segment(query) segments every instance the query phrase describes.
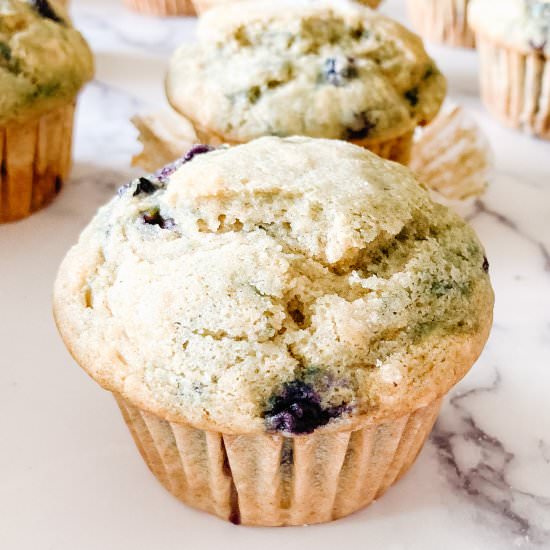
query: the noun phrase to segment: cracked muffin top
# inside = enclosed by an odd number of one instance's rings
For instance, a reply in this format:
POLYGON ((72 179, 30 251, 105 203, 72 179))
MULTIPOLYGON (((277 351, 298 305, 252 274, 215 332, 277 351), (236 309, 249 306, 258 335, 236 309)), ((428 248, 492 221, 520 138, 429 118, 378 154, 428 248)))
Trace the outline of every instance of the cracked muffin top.
POLYGON ((105 388, 120 393, 136 405, 171 420, 228 433, 281 432, 292 434, 352 427, 359 421, 400 416, 441 396, 469 370, 484 345, 491 322, 493 298, 484 251, 473 230, 447 208, 433 202, 408 169, 382 159, 360 147, 344 142, 303 138, 262 138, 243 145, 216 150, 198 145, 175 165, 126 186, 99 212, 61 265, 55 289, 54 306, 58 328, 75 359, 105 388))
POLYGON ((469 18, 471 26, 478 32, 504 45, 510 45, 525 53, 538 53, 550 58, 550 0, 500 0, 497 10, 493 0, 472 0, 469 9, 469 18))
POLYGON ((265 135, 289 136, 294 135, 351 140, 385 141, 411 132, 418 125, 430 121, 437 113, 446 93, 446 81, 424 49, 421 39, 394 21, 360 4, 343 0, 284 0, 275 3, 270 0, 251 0, 208 11, 199 23, 198 44, 181 46, 173 55, 166 83, 167 96, 173 106, 203 129, 233 143, 244 142, 265 135))
POLYGON ((93 59, 87 44, 79 32, 72 26, 65 10, 59 3, 53 0, 0 0, 0 125, 32 118, 64 104, 75 96, 86 81, 93 77, 93 59))

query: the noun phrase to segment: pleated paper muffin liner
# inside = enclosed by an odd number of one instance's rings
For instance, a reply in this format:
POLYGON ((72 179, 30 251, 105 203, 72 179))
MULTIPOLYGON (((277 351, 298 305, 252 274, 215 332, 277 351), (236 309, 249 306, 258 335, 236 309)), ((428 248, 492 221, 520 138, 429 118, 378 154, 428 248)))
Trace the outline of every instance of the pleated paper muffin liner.
POLYGON ((195 9, 192 0, 124 0, 124 3, 131 9, 142 13, 160 16, 176 16, 195 15, 195 9))
POLYGON ((74 109, 74 103, 44 114, 40 117, 21 123, 0 127, 0 223, 18 220, 26 217, 50 203, 59 192, 70 171, 74 109))
POLYGON ((463 217, 467 217, 474 212, 477 199, 485 193, 493 170, 494 156, 488 141, 472 118, 460 106, 447 104, 429 125, 417 131, 411 155, 409 166, 429 189, 433 199, 453 209, 463 217))
POLYGON ((413 27, 424 38, 433 42, 446 44, 452 46, 473 48, 475 44, 475 36, 468 24, 467 15, 467 7, 469 0, 407 0, 407 11, 413 27))
POLYGON ((346 516, 365 507, 379 497, 411 467, 429 434, 437 417, 441 404, 439 399, 398 419, 376 424, 366 424, 355 431, 323 432, 291 437, 269 434, 230 435, 197 429, 185 424, 169 422, 149 412, 137 408, 119 394, 114 394, 136 444, 148 467, 166 489, 186 504, 235 523, 263 526, 301 525, 326 522, 346 516))
POLYGON ((477 40, 480 57, 481 92, 483 101, 489 111, 507 126, 518 129, 541 138, 550 139, 550 60, 541 53, 536 51, 528 54, 507 47, 479 33, 477 33, 477 40))

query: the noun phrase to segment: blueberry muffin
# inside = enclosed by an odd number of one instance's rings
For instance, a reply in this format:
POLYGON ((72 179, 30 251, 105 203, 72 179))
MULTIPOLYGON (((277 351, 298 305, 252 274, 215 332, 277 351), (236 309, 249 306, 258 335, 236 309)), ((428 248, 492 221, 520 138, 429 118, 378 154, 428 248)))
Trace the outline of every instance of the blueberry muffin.
POLYGON ((102 208, 64 260, 55 285, 54 310, 60 332, 73 357, 97 382, 114 394, 138 446, 149 467, 170 492, 189 504, 235 522, 260 525, 291 525, 330 521, 366 506, 409 469, 434 423, 443 396, 466 374, 482 350, 491 325, 493 297, 484 250, 470 226, 444 206, 436 204, 407 168, 383 159, 356 145, 335 140, 265 137, 236 147, 195 146, 183 159, 152 176, 142 177, 122 188, 118 196, 102 208))
POLYGON ((413 132, 418 125, 426 124, 436 115, 445 96, 445 80, 423 48, 421 40, 397 23, 362 5, 346 1, 290 0, 274 3, 269 0, 251 0, 208 11, 199 22, 198 44, 181 46, 172 57, 166 85, 168 99, 174 108, 193 122, 200 133, 223 142, 238 144, 266 135, 289 136, 296 135, 347 140, 365 147, 385 158, 406 163, 409 157, 413 132))
POLYGON ((93 64, 91 52, 79 32, 73 28, 63 8, 57 2, 45 0, 0 0, 0 160, 2 169, 0 176, 0 222, 13 221, 27 216, 50 202, 60 190, 70 171, 73 116, 77 94, 86 81, 93 76, 93 64))
MULTIPOLYGON (((196 11, 199 15, 210 9, 220 6, 228 4, 239 0, 192 0, 196 11)), ((381 2, 381 0, 358 0, 359 2, 368 6, 372 8, 376 8, 381 2)))
POLYGON ((475 36, 468 23, 468 5, 471 0, 407 0, 407 8, 409 17, 415 29, 427 40, 452 46, 473 48, 475 44, 475 36))
POLYGON ((508 126, 545 139, 550 139, 550 86, 549 82, 550 66, 550 0, 501 0, 496 10, 494 2, 487 0, 472 0, 470 8, 470 20, 475 32, 480 56, 480 70, 482 97, 487 109, 508 126))
POLYGON ((162 16, 178 16, 195 15, 194 5, 192 0, 124 0, 124 3, 131 9, 138 12, 151 15, 162 16))

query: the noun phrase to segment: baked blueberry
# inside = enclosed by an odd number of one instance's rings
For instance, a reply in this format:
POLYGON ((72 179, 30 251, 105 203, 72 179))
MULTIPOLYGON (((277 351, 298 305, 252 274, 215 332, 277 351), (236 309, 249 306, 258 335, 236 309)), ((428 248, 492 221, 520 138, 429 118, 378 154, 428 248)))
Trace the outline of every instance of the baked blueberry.
POLYGON ((355 66, 355 62, 353 58, 327 58, 324 63, 323 72, 323 77, 326 82, 334 86, 342 86, 346 84, 348 80, 357 77, 357 70, 355 66))
POLYGON ((57 14, 48 1, 49 0, 31 0, 31 6, 43 17, 51 20, 57 23, 64 23, 63 19, 57 15, 57 14))
POLYGON ((154 193, 158 189, 156 185, 150 180, 144 177, 140 177, 136 186, 136 188, 133 194, 134 197, 139 195, 143 193, 147 195, 154 193))
POLYGON ((311 385, 298 380, 296 380, 285 384, 280 394, 272 397, 264 415, 268 431, 283 432, 295 434, 305 434, 312 433, 316 428, 326 425, 331 419, 341 415, 343 407, 323 408, 321 404, 321 398, 311 385))
POLYGON ((182 159, 186 162, 191 161, 195 156, 213 151, 214 147, 204 144, 197 144, 188 151, 182 159))
POLYGON ((419 91, 418 87, 415 87, 410 89, 404 94, 405 98, 409 103, 412 107, 416 107, 418 105, 419 101, 419 91))
POLYGON ((176 224, 172 218, 164 218, 160 213, 159 208, 155 208, 147 211, 143 213, 142 218, 144 222, 149 225, 156 225, 163 229, 171 229, 175 228, 176 224))
POLYGON ((355 116, 355 121, 354 126, 347 129, 344 139, 355 140, 364 139, 368 137, 372 129, 376 128, 376 123, 371 120, 367 112, 362 112, 355 116))

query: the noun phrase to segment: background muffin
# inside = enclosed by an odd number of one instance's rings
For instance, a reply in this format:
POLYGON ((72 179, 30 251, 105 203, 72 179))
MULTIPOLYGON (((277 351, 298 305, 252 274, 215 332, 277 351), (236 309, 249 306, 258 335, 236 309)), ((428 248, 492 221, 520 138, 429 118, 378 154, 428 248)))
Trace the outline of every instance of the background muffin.
POLYGON ((285 0, 282 4, 264 0, 252 0, 209 11, 199 22, 199 44, 181 46, 172 58, 166 86, 168 98, 174 108, 193 121, 200 131, 227 143, 242 143, 263 135, 300 135, 348 140, 368 148, 381 156, 405 163, 409 157, 412 135, 416 126, 429 122, 437 113, 445 95, 445 81, 432 60, 426 53, 420 39, 395 22, 357 3, 298 0, 285 0))
POLYGON ((356 511, 384 492, 412 464, 436 417, 442 396, 468 371, 482 349, 491 324, 493 297, 482 246, 466 223, 443 206, 434 204, 409 170, 347 143, 325 140, 266 137, 238 147, 211 151, 203 145, 192 149, 183 160, 154 177, 137 179, 100 211, 63 262, 55 287, 54 308, 59 330, 76 361, 104 387, 114 393, 147 463, 163 484, 184 502, 237 522, 266 525, 298 524, 327 521, 356 511))
MULTIPOLYGON (((210 9, 224 5, 234 2, 239 0, 193 0, 194 7, 199 15, 210 9)), ((381 2, 381 0, 358 0, 359 2, 368 6, 372 8, 376 8, 381 2)))
POLYGON ((0 178, 0 222, 12 221, 27 216, 53 199, 68 176, 70 167, 73 117, 76 95, 84 83, 92 77, 93 69, 92 55, 84 39, 71 25, 63 8, 55 2, 28 2, 20 0, 0 0, 0 144, 2 171, 0 178))
POLYGON ((550 139, 550 88, 549 84, 550 64, 550 2, 541 0, 502 0, 496 9, 495 3, 488 0, 472 0, 470 11, 470 22, 476 33, 481 67, 480 71, 482 98, 489 111, 507 125, 545 139, 550 139))
POLYGON ((475 36, 468 23, 468 5, 471 0, 407 0, 408 15, 415 29, 426 39, 434 42, 447 44, 452 46, 475 47, 475 36))
POLYGON ((142 13, 161 16, 195 15, 195 10, 192 0, 124 0, 124 2, 129 8, 142 13))

